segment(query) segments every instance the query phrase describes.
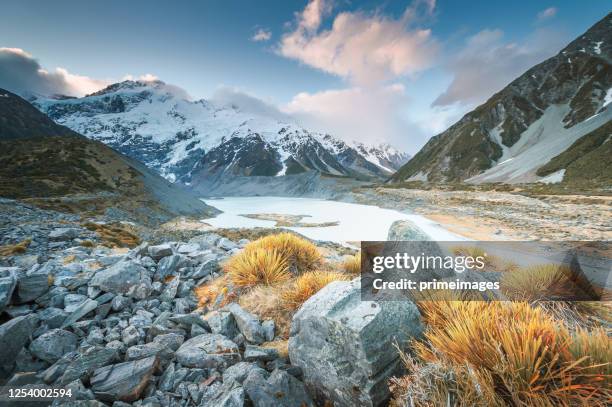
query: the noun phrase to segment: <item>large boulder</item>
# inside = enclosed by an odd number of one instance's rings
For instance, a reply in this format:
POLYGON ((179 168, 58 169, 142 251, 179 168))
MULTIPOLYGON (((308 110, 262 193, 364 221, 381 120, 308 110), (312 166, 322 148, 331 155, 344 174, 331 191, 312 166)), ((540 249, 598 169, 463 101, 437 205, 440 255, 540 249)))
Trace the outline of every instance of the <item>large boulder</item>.
POLYGON ((76 349, 78 341, 78 337, 73 333, 60 329, 52 329, 35 339, 30 345, 29 349, 32 354, 40 359, 50 363, 54 363, 62 357, 63 355, 76 349))
POLYGON ((292 364, 302 368, 305 383, 319 399, 333 401, 335 406, 378 406, 389 398, 388 379, 402 368, 395 345, 404 346, 411 338, 420 336, 423 329, 418 308, 411 301, 362 301, 359 279, 348 282, 332 282, 308 300, 293 317, 289 342, 289 356, 292 364))
POLYGON ((64 227, 60 228, 56 228, 50 232, 48 236, 49 240, 56 241, 64 241, 71 240, 79 236, 82 230, 76 228, 64 227))
POLYGON ((190 339, 183 343, 176 353, 176 359, 181 365, 192 368, 215 368, 222 370, 240 361, 240 355, 238 347, 233 341, 219 334, 203 334, 190 339))
POLYGON ((46 293, 49 289, 50 282, 47 274, 39 273, 34 273, 19 278, 17 285, 15 300, 17 304, 21 304, 33 301, 46 293))
POLYGON ((29 339, 38 322, 38 318, 34 314, 30 314, 14 318, 5 323, 0 326, 0 366, 10 365, 15 361, 21 349, 22 349, 29 339))
POLYGON ((232 314, 240 332, 244 335, 247 341, 258 344, 263 343, 266 339, 266 334, 257 317, 241 308, 237 303, 232 303, 227 306, 227 310, 232 314))
POLYGON ((91 387, 97 398, 106 401, 117 401, 131 402, 139 399, 141 394, 148 384, 151 377, 159 368, 159 362, 157 356, 152 356, 147 358, 103 367, 95 371, 90 381, 91 387))
POLYGON ((432 240, 431 237, 424 232, 417 226, 413 222, 406 220, 398 220, 393 222, 389 229, 388 233, 387 240, 392 241, 427 241, 432 240))
POLYGON ((148 271, 140 264, 131 260, 119 262, 108 268, 97 272, 94 277, 90 280, 89 285, 94 287, 98 287, 104 291, 116 294, 124 294, 139 299, 143 299, 149 296, 151 292, 151 281, 148 271))

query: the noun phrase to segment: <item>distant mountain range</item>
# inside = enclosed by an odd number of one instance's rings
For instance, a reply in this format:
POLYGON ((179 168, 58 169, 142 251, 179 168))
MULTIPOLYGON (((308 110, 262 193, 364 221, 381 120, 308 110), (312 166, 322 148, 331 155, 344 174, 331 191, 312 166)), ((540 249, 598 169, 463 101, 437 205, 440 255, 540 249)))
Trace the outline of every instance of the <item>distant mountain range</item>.
POLYGON ((414 180, 436 182, 502 182, 511 183, 530 182, 603 183, 612 184, 612 57, 612 12, 553 57, 533 67, 441 134, 434 137, 406 164, 393 176, 392 181, 414 180))
POLYGON ((139 219, 146 223, 158 223, 179 215, 207 216, 218 212, 195 197, 172 184, 139 162, 119 153, 100 142, 92 140, 54 122, 22 98, 4 89, 0 89, 0 196, 20 199, 29 198, 49 200, 55 204, 61 204, 60 196, 67 207, 78 205, 86 206, 87 210, 102 211, 113 207, 117 216, 122 211, 129 212, 125 219, 139 219))
POLYGON ((206 100, 189 101, 175 88, 160 81, 124 81, 82 98, 54 97, 35 97, 31 99, 34 105, 54 120, 92 139, 100 141, 154 169, 170 181, 192 186, 205 181, 209 185, 212 179, 220 183, 236 177, 293 175, 313 171, 326 175, 364 179, 387 179, 408 160, 409 156, 386 144, 369 146, 359 143, 348 143, 328 135, 307 130, 294 123, 285 123, 273 118, 247 113, 234 106, 218 106, 206 100))

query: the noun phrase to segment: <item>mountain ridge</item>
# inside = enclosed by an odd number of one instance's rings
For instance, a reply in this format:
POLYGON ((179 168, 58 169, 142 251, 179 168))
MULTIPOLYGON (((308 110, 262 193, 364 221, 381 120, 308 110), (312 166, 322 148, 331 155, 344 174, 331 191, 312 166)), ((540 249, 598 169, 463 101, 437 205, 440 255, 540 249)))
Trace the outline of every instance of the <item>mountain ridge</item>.
POLYGON ((411 180, 435 182, 507 182, 514 183, 539 181, 542 177, 537 174, 537 169, 563 152, 579 139, 596 130, 612 119, 609 104, 612 99, 612 69, 610 63, 612 59, 612 13, 610 13, 554 56, 531 68, 485 102, 470 112, 443 132, 435 136, 407 163, 392 176, 391 182, 411 180))

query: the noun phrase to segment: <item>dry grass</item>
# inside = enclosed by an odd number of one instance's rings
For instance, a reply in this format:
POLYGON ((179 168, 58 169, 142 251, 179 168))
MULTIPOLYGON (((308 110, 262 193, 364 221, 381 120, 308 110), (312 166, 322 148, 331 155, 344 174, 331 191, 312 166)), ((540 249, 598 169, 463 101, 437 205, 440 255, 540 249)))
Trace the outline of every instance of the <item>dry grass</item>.
POLYGON ((83 247, 91 248, 95 247, 95 243, 90 240, 84 240, 79 244, 83 247))
POLYGON ((347 257, 341 264, 341 269, 345 272, 353 276, 355 276, 361 273, 361 253, 359 252, 353 256, 347 257))
POLYGON ((223 267, 224 271, 236 286, 242 288, 248 288, 260 285, 274 285, 283 283, 289 280, 291 276, 286 258, 276 250, 269 250, 257 247, 252 247, 234 256, 227 261, 223 267))
POLYGON ((228 304, 234 299, 234 296, 228 294, 231 283, 228 276, 224 275, 209 282, 209 283, 196 287, 194 291, 196 296, 198 299, 198 306, 203 307, 217 303, 221 306, 228 304))
POLYGON ((16 244, 12 245, 8 245, 0 246, 0 256, 10 256, 18 254, 22 254, 25 253, 31 242, 31 239, 28 238, 16 244))
POLYGON ((298 277, 282 292, 281 297, 285 307, 292 310, 296 310, 307 300, 328 284, 334 281, 350 280, 350 276, 344 273, 325 271, 311 271, 303 274, 298 277))
POLYGON ((101 244, 108 247, 115 248, 115 247, 128 248, 136 247, 140 242, 140 238, 132 231, 125 226, 120 224, 100 224, 92 222, 87 222, 82 225, 89 230, 97 233, 101 240, 101 244))
POLYGON ((281 297, 281 292, 285 289, 284 285, 279 287, 261 286, 256 287, 243 294, 238 301, 241 306, 244 309, 260 317, 260 319, 273 319, 275 322, 276 334, 283 338, 288 338, 291 320, 293 314, 291 310, 284 306, 281 297))
POLYGON ((314 269, 321 264, 322 260, 321 254, 316 246, 307 240, 288 232, 284 232, 278 234, 270 235, 256 240, 248 244, 243 251, 247 253, 252 250, 261 249, 268 251, 275 251, 281 255, 286 261, 292 273, 297 274, 314 269))
MULTIPOLYGON (((430 385, 432 394, 442 396, 451 394, 465 405, 560 406, 605 406, 612 396, 610 381, 611 342, 602 330, 591 332, 580 330, 573 334, 541 309, 531 307, 528 303, 492 302, 431 301, 418 304, 428 325, 424 342, 415 342, 413 346, 418 362, 410 361, 406 364, 410 371, 408 377, 394 382, 396 394, 407 394, 417 390, 414 386, 430 385), (452 379, 445 382, 433 379, 427 369, 449 374, 452 379), (402 389, 396 388, 401 384, 408 386, 402 389)), ((440 405, 422 400, 412 400, 412 406, 440 405)), ((401 399, 395 399, 401 405, 408 405, 401 399)))
POLYGON ((281 358, 288 358, 288 340, 284 339, 280 340, 277 340, 270 342, 263 343, 261 346, 265 348, 276 349, 278 353, 281 358))

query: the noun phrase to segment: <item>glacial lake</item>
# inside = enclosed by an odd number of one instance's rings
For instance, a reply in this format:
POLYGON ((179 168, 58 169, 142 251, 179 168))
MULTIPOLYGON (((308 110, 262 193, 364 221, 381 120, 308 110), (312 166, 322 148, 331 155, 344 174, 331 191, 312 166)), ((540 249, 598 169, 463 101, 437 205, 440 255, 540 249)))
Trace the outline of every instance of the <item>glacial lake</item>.
POLYGON ((214 227, 221 228, 275 227, 276 222, 272 220, 253 219, 242 215, 272 214, 293 215, 307 215, 301 222, 313 223, 338 222, 336 226, 314 227, 283 227, 297 232, 314 240, 331 241, 346 245, 350 242, 382 240, 386 240, 389 228, 395 220, 410 220, 435 240, 442 241, 450 241, 467 240, 462 237, 446 230, 438 224, 420 215, 403 213, 395 210, 385 209, 375 206, 309 198, 277 197, 227 197, 215 199, 203 199, 204 202, 224 212, 214 218, 203 219, 202 221, 214 227))

